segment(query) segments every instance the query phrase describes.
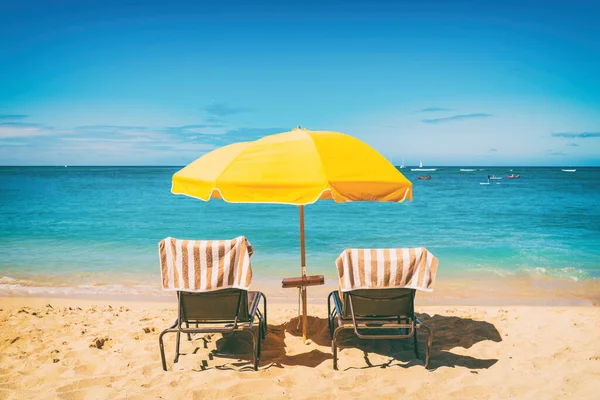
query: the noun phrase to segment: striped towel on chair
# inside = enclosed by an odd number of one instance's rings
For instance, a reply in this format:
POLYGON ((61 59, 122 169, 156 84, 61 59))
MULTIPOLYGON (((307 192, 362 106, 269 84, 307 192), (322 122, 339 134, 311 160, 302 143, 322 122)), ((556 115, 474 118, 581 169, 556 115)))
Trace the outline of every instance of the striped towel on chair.
POLYGON ((339 279, 339 285, 340 291, 345 292, 357 289, 380 288, 406 288, 431 291, 434 284, 439 260, 424 248, 400 248, 396 249, 345 249, 336 260, 339 279))
POLYGON ((195 292, 206 292, 228 288, 235 288, 248 290, 252 277, 250 258, 253 253, 253 248, 245 237, 241 236, 231 240, 182 240, 169 237, 159 242, 159 252, 161 271, 162 289, 195 292))

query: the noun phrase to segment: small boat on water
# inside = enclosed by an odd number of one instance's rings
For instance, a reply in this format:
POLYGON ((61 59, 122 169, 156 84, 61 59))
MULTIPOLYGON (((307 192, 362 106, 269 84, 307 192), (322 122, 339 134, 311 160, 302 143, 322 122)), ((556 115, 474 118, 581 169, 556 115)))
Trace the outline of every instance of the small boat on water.
POLYGON ((402 156, 402 163, 400 167, 400 169, 402 169, 406 168, 404 164, 404 160, 402 156))
POLYGON ((576 169, 562 169, 563 172, 569 172, 573 173, 571 172, 576 172, 576 169))
POLYGON ((434 168, 423 168, 422 160, 421 162, 420 160, 419 168, 411 168, 411 171, 419 171, 426 172, 435 171, 438 169, 434 168))

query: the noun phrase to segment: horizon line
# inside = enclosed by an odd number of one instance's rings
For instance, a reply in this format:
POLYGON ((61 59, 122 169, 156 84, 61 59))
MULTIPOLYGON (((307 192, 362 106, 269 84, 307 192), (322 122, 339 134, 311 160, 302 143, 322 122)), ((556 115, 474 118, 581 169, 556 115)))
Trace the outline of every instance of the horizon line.
MULTIPOLYGON (((419 168, 502 168, 506 167, 513 168, 590 168, 598 168, 600 165, 535 165, 467 165, 458 164, 454 165, 429 165, 425 167, 420 167, 417 165, 407 165, 402 169, 419 168)), ((174 165, 116 165, 66 165, 62 165, 0 165, 0 168, 15 168, 19 167, 32 168, 65 168, 69 167, 76 168, 148 168, 182 168, 190 164, 174 165)), ((400 165, 393 165, 399 170, 400 165)))

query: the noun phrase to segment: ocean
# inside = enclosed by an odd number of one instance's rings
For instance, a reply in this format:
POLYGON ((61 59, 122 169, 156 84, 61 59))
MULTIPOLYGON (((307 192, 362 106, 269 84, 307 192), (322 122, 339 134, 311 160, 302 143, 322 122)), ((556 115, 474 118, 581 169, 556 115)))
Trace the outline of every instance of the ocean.
MULTIPOLYGON (((252 259, 255 280, 297 276, 300 272, 298 207, 288 205, 230 204, 217 199, 207 202, 171 194, 171 176, 181 167, 0 167, 0 294, 121 293, 153 293, 159 291, 158 241, 168 236, 185 239, 227 239, 242 235, 247 237, 256 251, 252 259)), ((558 279, 581 282, 600 279, 600 168, 578 168, 575 173, 562 172, 560 167, 472 167, 475 171, 461 172, 459 167, 439 167, 426 182, 416 178, 421 172, 401 170, 414 184, 414 200, 401 203, 336 203, 326 200, 305 207, 305 220, 308 274, 325 274, 327 280, 336 280, 335 258, 346 248, 425 247, 439 258, 438 279, 466 276, 500 277, 513 276, 545 276, 558 279), (520 173, 520 179, 501 179, 486 185, 488 173, 503 177, 520 173)))

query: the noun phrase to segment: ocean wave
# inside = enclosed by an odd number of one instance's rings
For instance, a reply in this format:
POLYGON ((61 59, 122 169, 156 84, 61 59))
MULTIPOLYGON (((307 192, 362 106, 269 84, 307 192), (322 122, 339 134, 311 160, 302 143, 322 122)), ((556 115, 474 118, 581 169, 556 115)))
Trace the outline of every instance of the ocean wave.
POLYGON ((0 279, 0 287, 4 285, 13 286, 37 286, 37 283, 34 281, 23 279, 14 278, 9 276, 2 276, 0 279))
POLYGON ((562 279, 566 279, 571 280, 577 282, 581 282, 590 279, 595 279, 590 276, 588 272, 574 267, 567 267, 556 269, 554 268, 536 267, 533 268, 522 268, 523 272, 527 273, 531 275, 538 275, 545 276, 553 278, 562 279))
POLYGON ((510 270, 505 268, 496 267, 481 266, 472 268, 471 267, 471 271, 485 275, 491 275, 499 277, 515 276, 518 273, 514 270, 510 270))
POLYGON ((540 267, 520 267, 513 269, 499 267, 479 266, 470 269, 471 271, 485 275, 491 275, 504 278, 507 277, 516 277, 524 275, 538 277, 545 277, 568 280, 576 282, 581 282, 592 279, 599 279, 600 277, 590 275, 590 273, 584 270, 573 267, 556 268, 540 267))
POLYGON ((155 285, 127 282, 129 283, 115 283, 93 282, 77 285, 55 282, 50 283, 45 280, 39 281, 2 276, 0 279, 0 296, 27 295, 58 295, 62 296, 77 295, 149 295, 151 296, 164 294, 160 288, 159 282, 155 285))

